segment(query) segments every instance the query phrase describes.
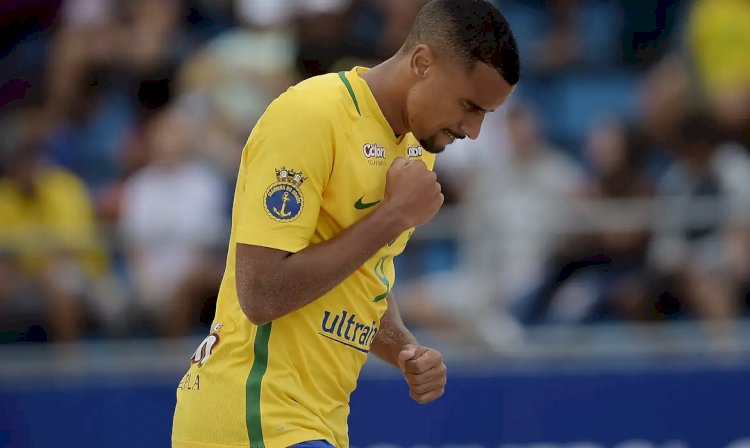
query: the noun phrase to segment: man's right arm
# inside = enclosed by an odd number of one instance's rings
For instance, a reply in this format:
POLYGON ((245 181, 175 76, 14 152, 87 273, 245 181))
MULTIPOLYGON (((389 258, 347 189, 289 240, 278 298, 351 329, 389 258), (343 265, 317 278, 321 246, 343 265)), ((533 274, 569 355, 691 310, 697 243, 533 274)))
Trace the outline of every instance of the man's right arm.
POLYGON ((422 224, 432 218, 442 204, 443 198, 435 175, 422 162, 396 159, 388 171, 385 196, 380 205, 370 214, 330 240, 307 247, 295 253, 247 244, 238 244, 236 254, 236 279, 239 302, 248 319, 256 324, 264 324, 296 310, 320 297, 333 288, 354 272, 380 249, 406 229, 422 224))

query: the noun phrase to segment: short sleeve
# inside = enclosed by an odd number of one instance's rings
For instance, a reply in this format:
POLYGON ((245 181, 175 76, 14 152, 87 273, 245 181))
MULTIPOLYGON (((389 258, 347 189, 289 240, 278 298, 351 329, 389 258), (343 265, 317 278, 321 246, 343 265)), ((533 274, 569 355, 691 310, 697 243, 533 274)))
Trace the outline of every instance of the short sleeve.
POLYGON ((308 246, 315 231, 324 191, 332 169, 335 148, 333 118, 323 105, 316 103, 314 99, 300 93, 290 90, 273 102, 253 130, 243 151, 234 202, 234 237, 236 242, 273 248, 290 252, 296 252, 308 246))

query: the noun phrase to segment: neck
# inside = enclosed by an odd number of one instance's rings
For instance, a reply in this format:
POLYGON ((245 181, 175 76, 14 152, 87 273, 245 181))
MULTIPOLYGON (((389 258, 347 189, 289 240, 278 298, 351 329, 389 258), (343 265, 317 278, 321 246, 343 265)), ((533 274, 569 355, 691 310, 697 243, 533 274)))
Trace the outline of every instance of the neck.
POLYGON ((399 136, 409 132, 405 111, 406 95, 408 88, 404 80, 409 79, 400 73, 404 69, 401 58, 396 55, 371 69, 362 76, 370 89, 381 111, 388 122, 395 135, 399 136))

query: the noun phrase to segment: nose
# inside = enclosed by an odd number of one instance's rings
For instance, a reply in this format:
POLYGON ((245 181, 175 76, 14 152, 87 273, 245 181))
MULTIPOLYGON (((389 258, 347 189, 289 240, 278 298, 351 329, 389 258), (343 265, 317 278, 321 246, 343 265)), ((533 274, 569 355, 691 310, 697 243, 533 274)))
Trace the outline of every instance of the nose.
POLYGON ((471 116, 468 116, 459 127, 460 132, 467 136, 472 140, 476 140, 479 136, 485 113, 482 113, 471 116))

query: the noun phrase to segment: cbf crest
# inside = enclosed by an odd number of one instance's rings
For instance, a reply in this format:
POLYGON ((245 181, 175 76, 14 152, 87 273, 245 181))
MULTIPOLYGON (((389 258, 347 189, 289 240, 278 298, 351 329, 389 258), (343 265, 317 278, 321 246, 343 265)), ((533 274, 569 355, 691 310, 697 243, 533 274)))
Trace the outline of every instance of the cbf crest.
POLYGON ((296 219, 301 212, 304 204, 303 197, 300 190, 301 185, 306 179, 302 173, 283 167, 275 170, 277 181, 268 188, 264 196, 264 208, 268 215, 273 219, 280 222, 290 222, 296 219))

